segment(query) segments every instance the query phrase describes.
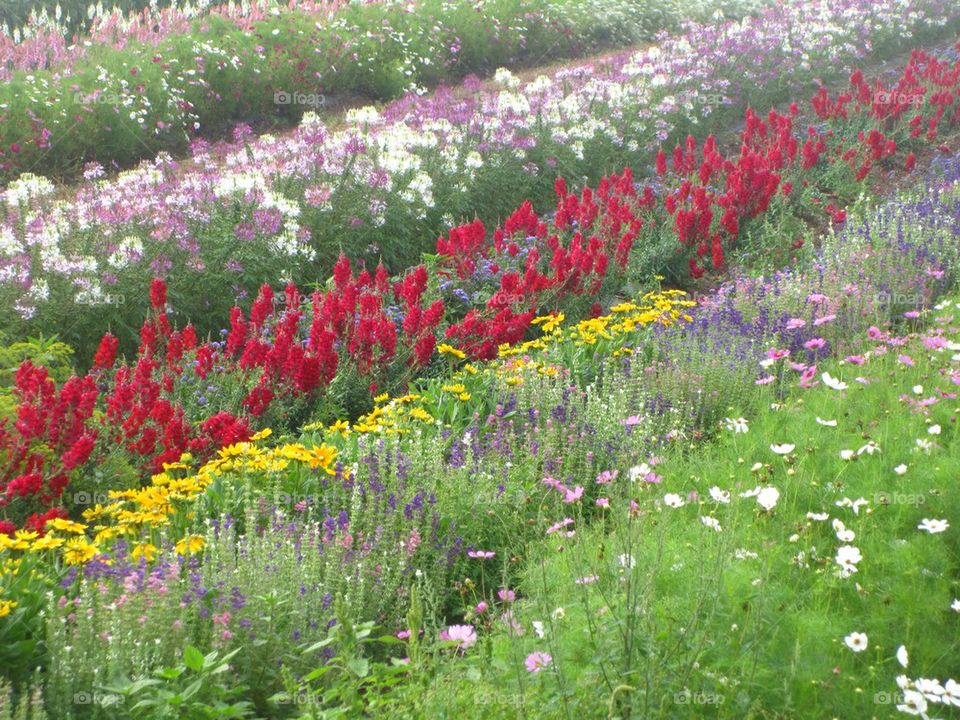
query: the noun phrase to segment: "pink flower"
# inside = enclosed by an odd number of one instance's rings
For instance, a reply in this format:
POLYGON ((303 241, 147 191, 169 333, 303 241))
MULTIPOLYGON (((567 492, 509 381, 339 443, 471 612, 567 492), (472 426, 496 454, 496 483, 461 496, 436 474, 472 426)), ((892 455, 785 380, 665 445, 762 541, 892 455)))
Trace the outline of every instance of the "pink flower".
POLYGON ((826 295, 819 293, 813 293, 807 297, 807 301, 814 304, 821 304, 826 302, 830 299, 826 295))
POLYGON ((579 578, 575 580, 575 584, 580 585, 584 585, 591 584, 599 580, 599 576, 595 575, 592 575, 579 578))
POLYGON ((911 367, 914 366, 914 362, 912 358, 905 354, 898 354, 898 360, 903 364, 911 367))
POLYGON ((860 355, 851 355, 844 357, 845 361, 855 365, 863 365, 865 362, 865 358, 860 355))
POLYGON ((569 525, 575 521, 571 518, 568 517, 563 520, 551 526, 547 529, 546 534, 552 534, 569 525))
POLYGON ((884 338, 884 333, 880 329, 875 326, 870 326, 867 331, 867 334, 870 339, 878 340, 884 338))
POLYGON ((629 417, 623 421, 623 425, 628 426, 634 426, 640 424, 642 421, 639 416, 634 415, 629 417))
POLYGON ((904 318, 913 319, 919 318, 920 314, 918 311, 907 311, 903 313, 904 318))
POLYGON ((565 490, 564 486, 557 480, 553 478, 548 476, 543 479, 542 482, 549 487, 551 487, 561 492, 565 490))
POLYGON ((476 643, 477 637, 473 625, 452 625, 440 633, 441 639, 446 641, 455 642, 458 650, 465 650, 476 643))
POLYGON ((484 601, 482 601, 474 607, 474 611, 478 614, 482 614, 487 611, 489 605, 484 601))
POLYGON ((512 602, 516 599, 515 591, 505 588, 498 591, 497 595, 500 600, 504 602, 512 602))
POLYGON ((609 499, 604 497, 596 499, 596 505, 599 507, 605 508, 609 507, 609 499))
POLYGON ((525 666, 528 672, 534 673, 539 672, 548 667, 552 661, 552 658, 549 654, 541 652, 534 652, 527 656, 525 662, 525 666))
POLYGON ((818 338, 813 338, 804 343, 804 347, 808 350, 813 350, 822 348, 826 345, 826 341, 822 338, 816 337, 818 338))
POLYGON ((789 356, 791 352, 787 349, 769 349, 766 353, 767 357, 774 360, 778 360, 789 356))
POLYGON ((468 551, 467 555, 472 558, 481 559, 490 559, 496 556, 496 552, 492 551, 481 551, 468 551))
POLYGON ((605 470, 597 476, 596 480, 596 484, 608 484, 612 482, 618 475, 619 470, 605 470))
POLYGON ((771 375, 766 375, 754 382, 757 385, 765 385, 774 382, 776 378, 771 375))
POLYGON ((411 634, 409 630, 401 630, 396 633, 396 637, 401 640, 404 640, 409 638, 411 634))
POLYGON ((806 325, 806 321, 802 319, 798 318, 792 318, 786 322, 786 329, 789 330, 798 329, 803 327, 806 325))
POLYGON ((816 319, 813 323, 814 326, 819 326, 830 322, 836 319, 836 314, 829 314, 816 319))
POLYGON ((576 486, 574 490, 567 489, 565 493, 564 503, 569 504, 580 500, 584 492, 584 488, 581 486, 576 486))

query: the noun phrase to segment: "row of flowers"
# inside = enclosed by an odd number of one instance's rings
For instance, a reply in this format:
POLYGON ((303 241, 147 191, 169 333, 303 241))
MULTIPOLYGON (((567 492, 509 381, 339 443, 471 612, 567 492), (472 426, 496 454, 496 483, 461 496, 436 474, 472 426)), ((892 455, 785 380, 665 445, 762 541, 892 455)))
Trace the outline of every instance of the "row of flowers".
POLYGON ((191 137, 213 133, 252 117, 297 119, 306 109, 316 109, 341 96, 363 95, 380 100, 491 68, 492 63, 520 64, 573 56, 605 45, 622 46, 666 28, 675 29, 684 13, 702 20, 728 9, 737 18, 752 8, 754 0, 678 3, 662 9, 639 3, 573 0, 550 4, 541 0, 497 0, 480 5, 422 0, 415 4, 322 2, 290 3, 258 0, 248 4, 147 10, 126 20, 118 11, 95 23, 90 36, 75 38, 68 49, 55 28, 17 42, 0 34, 0 52, 9 47, 11 59, 0 72, 0 175, 9 179, 26 170, 58 175, 77 174, 83 161, 93 159, 123 167, 163 150, 184 150, 191 137))
MULTIPOLYGON (((900 327, 923 319, 960 268, 954 237, 960 220, 960 195, 937 188, 928 195, 893 203, 859 216, 810 256, 816 270, 735 280, 695 311, 675 292, 612 307, 612 314, 570 325, 558 315, 538 318, 543 337, 503 351, 496 363, 465 366, 442 380, 424 380, 421 397, 402 396, 358 424, 320 427, 325 441, 304 439, 270 446, 268 431, 231 444, 206 463, 186 456, 165 465, 146 488, 119 489, 83 514, 83 523, 51 518, 41 531, 21 530, 0 538, 5 571, 1 607, 24 628, 30 608, 10 584, 37 566, 56 577, 66 570, 40 632, 55 652, 49 662, 48 700, 65 713, 77 713, 72 693, 109 682, 108 671, 168 663, 188 641, 216 649, 247 648, 250 654, 233 665, 240 678, 261 678, 266 657, 290 669, 332 658, 333 649, 293 658, 283 645, 322 642, 329 629, 346 618, 373 618, 408 641, 420 632, 405 616, 412 586, 450 595, 449 578, 464 577, 459 594, 468 607, 439 635, 459 654, 470 653, 482 632, 524 630, 513 609, 522 593, 493 569, 523 533, 571 544, 591 519, 626 511, 633 520, 659 511, 679 513, 697 500, 670 486, 659 467, 658 448, 725 426, 734 436, 751 432, 750 423, 736 417, 719 421, 731 405, 739 408, 753 382, 799 383, 838 396, 851 386, 815 367, 831 354, 846 354, 849 369, 897 353, 905 366, 914 352, 900 327), (447 423, 441 411, 456 406, 463 414, 447 423), (584 387, 573 375, 594 368, 584 387), (877 306, 887 296, 906 299, 877 306)), ((756 488, 738 494, 769 517, 786 499, 774 483, 759 479, 756 488)), ((834 523, 838 547, 834 564, 850 578, 861 562, 849 528, 834 523)), ((732 502, 731 491, 713 487, 701 521, 707 532, 723 533, 719 510, 732 502)), ((923 352, 955 352, 956 347, 940 329, 921 334, 923 352)), ((548 670, 555 658, 537 643, 526 664, 530 673, 548 670)), ((764 451, 788 464, 797 446, 787 437, 764 451)), ((879 443, 866 442, 847 458, 882 456, 879 443)), ((629 550, 614 557, 625 573, 638 566, 629 550)), ((598 573, 578 576, 578 587, 608 581, 598 573)), ((919 529, 940 533, 949 526, 932 517, 919 529)), ((846 644, 858 651, 866 640, 852 635, 846 644)), ((941 401, 914 389, 927 407, 941 401)), ((464 360, 451 345, 442 351, 453 360, 464 360)), ((771 469, 762 463, 750 473, 761 478, 771 469)), ((960 166, 942 166, 955 183, 960 166)))
MULTIPOLYGON (((660 145, 703 126, 726 127, 748 103, 764 107, 816 77, 829 77, 870 52, 884 55, 912 40, 948 30, 957 17, 934 0, 889 0, 880 4, 848 0, 841 5, 789 3, 737 24, 698 25, 645 51, 620 55, 599 64, 567 68, 525 83, 504 71, 489 90, 472 83, 428 97, 411 96, 377 111, 370 107, 348 113, 342 128, 329 128, 313 113, 291 136, 251 138, 244 130, 224 148, 196 143, 192 160, 183 165, 165 157, 112 180, 102 180, 103 167, 89 167, 90 181, 72 198, 59 198, 50 182, 30 175, 6 187, 0 224, 0 298, 11 333, 53 332, 78 347, 103 333, 105 320, 119 327, 135 328, 147 307, 149 276, 165 276, 182 315, 196 324, 201 335, 218 329, 215 320, 234 303, 285 273, 300 286, 329 271, 342 248, 371 267, 381 258, 394 273, 418 262, 429 241, 464 217, 506 217, 515 207, 511 197, 528 197, 537 208, 551 203, 554 176, 560 173, 581 185, 585 176, 597 182, 605 168, 630 163, 638 176, 654 174, 650 160, 660 145), (893 18, 908 16, 912 32, 905 33, 893 18)), ((646 252, 653 265, 673 256, 673 244, 662 242, 646 252)))
MULTIPOLYGON (((913 53, 898 84, 868 86, 859 71, 850 77, 850 90, 834 98, 821 91, 812 103, 829 125, 818 131, 811 126, 803 143, 793 133, 794 104, 786 115, 771 111, 765 121, 748 110, 738 156, 727 159, 710 136, 700 149, 692 136, 674 149, 671 173, 665 152, 657 154, 658 189, 637 186, 629 169, 604 179, 595 190, 571 193, 562 179, 556 180, 556 212, 546 221, 526 202, 490 235, 480 220, 454 229, 440 241, 430 261, 391 281, 384 267, 358 271, 342 256, 326 289, 305 296, 291 282, 280 299, 264 284, 248 315, 235 306, 219 341, 201 341, 192 325, 173 328, 166 283, 156 278, 150 287, 150 311, 141 327, 137 360, 117 365, 119 340, 109 332, 102 338, 89 373, 56 387, 47 370, 26 361, 15 376, 16 419, 0 425, 0 442, 5 458, 1 501, 11 519, 40 531, 49 518, 66 515, 60 504, 71 479, 108 457, 148 477, 188 452, 206 459, 220 447, 247 438, 258 426, 289 430, 306 422, 357 417, 378 394, 400 392, 435 363, 438 340, 441 354, 478 360, 493 360, 501 347, 520 344, 539 322, 549 329, 563 312, 575 320, 599 316, 621 294, 625 279, 644 276, 631 267, 636 252, 667 236, 696 277, 705 273, 704 256, 713 270, 725 270, 725 255, 755 219, 769 225, 774 210, 782 217, 842 220, 843 211, 830 203, 820 210, 819 186, 837 176, 853 182, 866 180, 874 166, 911 167, 915 157, 901 146, 938 143, 938 122, 948 127, 960 122, 954 94, 960 85, 960 62, 948 64, 920 51, 913 53), (875 93, 895 93, 924 102, 880 103, 875 93)), ((630 312, 626 325, 644 326, 683 307, 667 296, 630 312)), ((605 334, 605 320, 595 319, 593 334, 605 334)))

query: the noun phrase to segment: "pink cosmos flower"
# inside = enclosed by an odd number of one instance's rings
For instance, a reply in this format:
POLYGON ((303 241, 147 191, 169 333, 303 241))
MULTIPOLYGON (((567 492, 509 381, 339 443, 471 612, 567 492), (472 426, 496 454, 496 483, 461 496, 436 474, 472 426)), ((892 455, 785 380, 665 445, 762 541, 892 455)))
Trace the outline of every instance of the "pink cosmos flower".
POLYGON ((569 504, 580 500, 584 492, 584 488, 581 486, 577 486, 572 490, 566 488, 565 496, 563 502, 569 504))
POLYGON ((489 605, 484 601, 482 601, 474 607, 474 611, 478 614, 482 614, 487 611, 489 605))
POLYGON ((803 327, 806 325, 806 321, 802 319, 798 318, 792 318, 786 322, 786 329, 789 330, 798 329, 803 327))
POLYGON ((829 298, 825 295, 820 293, 813 293, 807 297, 807 301, 814 304, 820 304, 828 302, 829 298))
POLYGON ((771 375, 766 375, 754 382, 757 385, 765 385, 774 382, 776 378, 771 375))
POLYGON ((898 357, 899 362, 910 367, 914 366, 914 362, 912 358, 905 354, 899 354, 898 357))
POLYGON ((458 650, 465 650, 475 644, 477 640, 476 632, 473 625, 452 625, 440 633, 441 639, 446 641, 455 642, 458 650))
POLYGON ((525 666, 528 672, 534 673, 539 672, 548 667, 552 661, 552 658, 549 654, 541 652, 534 652, 527 656, 525 662, 525 666))
POLYGON ((845 361, 855 365, 863 365, 865 362, 865 358, 861 355, 851 355, 844 358, 845 361))
POLYGON ((551 526, 547 529, 546 534, 552 534, 569 525, 575 521, 571 518, 568 517, 563 520, 551 526))
POLYGON ((816 319, 813 323, 814 326, 820 326, 824 324, 828 323, 836 319, 836 314, 829 314, 816 319))
POLYGON ((623 425, 628 426, 628 427, 637 425, 643 422, 639 416, 634 415, 629 417, 623 421, 623 425))
POLYGON ((596 499, 596 505, 599 507, 605 508, 609 507, 609 499, 604 497, 596 499))
POLYGON ((826 344, 826 341, 822 338, 816 337, 818 338, 813 338, 804 343, 804 348, 808 350, 814 350, 823 348, 826 344))
POLYGON ((497 594, 498 598, 503 602, 512 602, 515 600, 516 596, 514 591, 509 589, 504 588, 499 590, 497 594))
POLYGON ((612 482, 618 475, 619 470, 605 470, 598 475, 596 479, 596 484, 608 484, 612 482))
POLYGON ((490 559, 496 556, 496 552, 492 551, 482 551, 479 550, 475 551, 468 551, 467 555, 472 558, 481 559, 490 559))

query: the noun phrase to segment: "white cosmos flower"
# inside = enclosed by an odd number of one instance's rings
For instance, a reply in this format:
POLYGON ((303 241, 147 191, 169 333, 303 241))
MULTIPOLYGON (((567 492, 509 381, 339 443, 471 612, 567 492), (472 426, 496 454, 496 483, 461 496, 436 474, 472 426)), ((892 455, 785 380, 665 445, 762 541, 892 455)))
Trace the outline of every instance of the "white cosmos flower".
POLYGON ((717 532, 721 532, 722 528, 720 522, 715 518, 708 516, 701 516, 700 519, 703 524, 707 527, 711 528, 717 532))
POLYGON ((867 444, 858 449, 857 454, 861 455, 865 453, 871 455, 876 452, 880 452, 880 448, 878 444, 873 441, 869 441, 867 444))
POLYGON ((960 613, 960 599, 954 599, 950 606, 953 611, 960 613))
POLYGON ((916 439, 916 449, 925 453, 929 454, 933 447, 933 443, 923 438, 916 439))
POLYGON ((909 659, 908 652, 905 646, 901 645, 898 649, 896 653, 896 658, 900 665, 905 668, 908 666, 909 659))
POLYGON ((855 515, 859 515, 859 510, 861 506, 869 504, 869 501, 861 497, 856 500, 850 500, 847 496, 842 499, 834 503, 838 507, 848 507, 852 509, 855 515))
POLYGON ((844 638, 845 643, 853 652, 858 653, 867 649, 868 645, 868 638, 866 634, 858 632, 853 632, 844 638))
POLYGON ((916 690, 924 695, 926 699, 935 702, 940 702, 945 691, 945 689, 937 679, 918 678, 914 682, 914 686, 916 690))
POLYGON ((855 533, 851 530, 847 529, 841 520, 835 518, 832 522, 832 526, 837 538, 841 541, 847 543, 852 542, 855 538, 855 533))
POLYGON ((928 708, 928 704, 924 696, 914 690, 907 689, 903 691, 903 703, 896 705, 896 709, 901 712, 906 714, 926 717, 926 712, 928 708))
POLYGON ((922 394, 924 390, 923 386, 918 384, 918 385, 913 386, 912 391, 916 394, 922 394))
POLYGON ((563 607, 558 607, 552 612, 552 616, 554 620, 563 620, 565 617, 565 611, 563 607))
POLYGON ((840 566, 840 576, 844 578, 852 574, 857 572, 857 565, 862 559, 862 555, 860 551, 856 546, 845 545, 838 548, 835 558, 835 562, 840 566))
POLYGON ((960 707, 960 683, 958 683, 952 679, 948 679, 946 682, 944 687, 943 702, 956 707, 960 707))
POLYGON ((716 502, 723 504, 729 504, 731 497, 730 491, 723 490, 716 486, 712 486, 709 491, 711 498, 716 502))
POLYGON ((618 561, 621 567, 625 569, 632 569, 636 567, 636 560, 632 555, 628 554, 622 554, 618 556, 618 561))
POLYGON ((925 531, 931 534, 936 534, 944 532, 949 528, 949 524, 947 520, 931 519, 924 518, 918 526, 918 529, 925 531))
POLYGON ((747 419, 740 417, 735 419, 725 418, 725 425, 726 429, 737 434, 747 433, 749 429, 747 419))
POLYGON ((830 427, 836 427, 838 424, 837 420, 825 420, 817 416, 815 421, 820 425, 830 427))
POLYGON ((928 434, 935 435, 941 435, 941 426, 938 424, 930 426, 927 430, 928 434))
POLYGON ((639 480, 643 479, 652 472, 651 467, 646 463, 641 463, 640 465, 632 467, 629 472, 629 478, 631 482, 636 482, 639 480))
POLYGON ((771 510, 776 506, 780 496, 780 491, 775 487, 769 486, 762 489, 758 494, 756 499, 758 503, 764 510, 769 512, 771 510))
POLYGON ((900 464, 894 468, 894 472, 898 475, 903 475, 907 472, 908 468, 906 464, 900 464))
POLYGON ((535 634, 538 638, 543 639, 545 635, 544 627, 544 623, 541 621, 533 621, 532 624, 535 634))
POLYGON ((673 493, 669 493, 664 496, 663 501, 667 506, 673 508, 677 508, 681 507, 685 504, 683 498, 679 494, 673 493))
POLYGON ((821 374, 821 378, 824 384, 834 390, 841 391, 848 388, 847 384, 832 376, 827 371, 821 374))
POLYGON ((775 453, 781 455, 786 455, 790 453, 796 448, 794 444, 783 443, 785 444, 771 444, 770 449, 775 453))
POLYGON ((849 449, 841 450, 839 454, 841 459, 847 461, 851 460, 856 454, 853 450, 849 449))
POLYGON ((829 517, 829 513, 818 513, 808 512, 806 516, 808 519, 820 522, 827 520, 829 517))

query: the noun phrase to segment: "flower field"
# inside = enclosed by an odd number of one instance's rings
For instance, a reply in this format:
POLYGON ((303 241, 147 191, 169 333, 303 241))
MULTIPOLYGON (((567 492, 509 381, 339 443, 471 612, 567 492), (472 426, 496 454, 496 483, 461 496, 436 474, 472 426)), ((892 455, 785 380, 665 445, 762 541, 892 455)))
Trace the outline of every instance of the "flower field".
POLYGON ((449 3, 139 4, 122 0, 115 8, 10 10, 4 111, 30 122, 0 122, 0 142, 30 162, 11 166, 0 202, 0 720, 16 718, 861 718, 960 716, 960 546, 956 539, 960 461, 960 11, 943 0, 619 3, 601 1, 449 3), (152 142, 127 153, 108 139, 100 107, 83 119, 75 148, 47 157, 38 143, 63 94, 154 52, 159 64, 128 97, 194 97, 152 142), (317 65, 350 56, 336 90, 393 101, 348 109, 312 107, 290 128, 250 121, 276 87, 333 92, 317 65), (183 135, 195 112, 205 112, 202 134, 183 135), (402 84, 363 85, 398 70, 402 84), (231 46, 264 42, 254 55, 231 46))

